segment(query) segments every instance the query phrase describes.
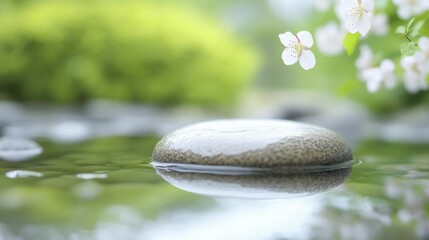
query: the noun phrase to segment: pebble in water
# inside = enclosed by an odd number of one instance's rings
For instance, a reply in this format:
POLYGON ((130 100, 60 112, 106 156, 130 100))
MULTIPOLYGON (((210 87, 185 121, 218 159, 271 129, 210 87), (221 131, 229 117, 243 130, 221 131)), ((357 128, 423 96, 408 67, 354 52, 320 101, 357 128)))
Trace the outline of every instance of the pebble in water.
POLYGON ((28 160, 42 153, 43 149, 35 142, 31 140, 22 138, 12 137, 2 137, 0 140, 0 159, 7 161, 16 162, 28 160))
POLYGON ((262 168, 295 167, 302 168, 314 166, 327 166, 341 164, 352 161, 352 154, 349 145, 337 134, 327 129, 291 121, 281 120, 220 120, 196 124, 180 129, 165 137, 155 147, 152 157, 153 164, 187 164, 198 165, 252 167, 262 168))
POLYGON ((259 198, 283 198, 304 196, 325 191, 341 184, 349 174, 353 163, 351 149, 345 141, 335 133, 326 129, 296 122, 281 120, 221 120, 196 124, 179 130, 163 138, 156 146, 152 158, 152 163, 159 175, 176 187, 190 192, 207 195, 234 197, 259 198))

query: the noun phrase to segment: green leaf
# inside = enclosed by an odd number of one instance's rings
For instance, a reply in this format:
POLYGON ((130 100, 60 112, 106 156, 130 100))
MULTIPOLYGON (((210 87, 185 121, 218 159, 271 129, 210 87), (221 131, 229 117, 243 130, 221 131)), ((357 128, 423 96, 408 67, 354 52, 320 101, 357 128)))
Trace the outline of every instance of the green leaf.
POLYGON ((353 54, 356 48, 360 34, 361 33, 357 32, 353 34, 348 32, 343 41, 343 46, 345 47, 346 51, 349 56, 353 54))
POLYGON ((416 44, 413 42, 406 42, 408 43, 403 43, 401 46, 401 56, 403 57, 408 56, 413 56, 416 50, 416 44))
POLYGON ((412 18, 408 23, 406 28, 406 32, 409 32, 412 25, 415 20, 415 18, 412 18))
POLYGON ((395 33, 399 34, 403 35, 401 34, 405 34, 406 30, 404 26, 399 26, 399 28, 398 26, 395 32, 395 33))
POLYGON ((429 20, 425 20, 421 27, 420 28, 418 32, 418 34, 422 35, 423 36, 429 36, 429 20))
POLYGON ((418 21, 410 31, 409 35, 414 38, 415 37, 419 34, 419 32, 422 27, 424 23, 424 21, 418 21))

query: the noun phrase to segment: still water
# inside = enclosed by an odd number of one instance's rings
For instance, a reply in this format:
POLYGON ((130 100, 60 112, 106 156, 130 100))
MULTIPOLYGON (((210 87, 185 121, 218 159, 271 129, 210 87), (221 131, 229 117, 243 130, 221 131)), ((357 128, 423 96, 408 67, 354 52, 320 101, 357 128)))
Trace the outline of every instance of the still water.
POLYGON ((358 163, 349 168, 343 168, 328 172, 290 175, 274 174, 249 174, 241 175, 204 172, 188 173, 154 169, 150 163, 151 152, 159 137, 108 137, 71 144, 57 144, 45 139, 36 140, 44 150, 42 154, 31 160, 23 162, 0 161, 0 239, 71 239, 187 239, 251 239, 260 240, 300 239, 429 239, 429 144, 388 143, 376 140, 365 140, 352 148, 358 163))

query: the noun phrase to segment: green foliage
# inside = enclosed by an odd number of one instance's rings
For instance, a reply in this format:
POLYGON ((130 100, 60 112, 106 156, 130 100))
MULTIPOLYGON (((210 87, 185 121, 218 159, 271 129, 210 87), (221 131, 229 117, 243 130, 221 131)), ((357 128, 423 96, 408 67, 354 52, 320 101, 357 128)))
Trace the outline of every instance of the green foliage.
POLYGON ((429 19, 428 19, 423 22, 421 27, 420 28, 418 33, 421 35, 426 36, 428 36, 429 38, 429 19))
POLYGON ((344 48, 345 46, 346 51, 349 56, 353 54, 356 48, 360 35, 360 34, 361 33, 357 32, 353 34, 348 32, 343 41, 344 48))
POLYGON ((415 19, 416 18, 412 18, 412 20, 411 18, 406 27, 406 32, 409 32, 413 23, 414 23, 415 19))
POLYGON ((395 33, 400 34, 402 35, 406 33, 406 28, 403 26, 398 26, 395 32, 395 33))
POLYGON ((407 56, 411 56, 414 55, 417 46, 416 45, 414 42, 407 42, 402 44, 400 49, 402 58, 403 57, 407 56))
POLYGON ((395 33, 402 35, 409 41, 412 41, 412 38, 416 36, 417 36, 418 31, 421 27, 423 23, 422 21, 417 22, 417 24, 414 24, 416 18, 412 18, 407 24, 406 26, 398 26, 396 29, 395 33))
POLYGON ((425 21, 421 20, 417 22, 416 22, 412 28, 410 29, 410 33, 411 37, 415 37, 418 36, 420 31, 423 26, 424 22, 425 21))
POLYGON ((420 30, 422 27, 424 23, 424 21, 418 21, 415 23, 416 18, 412 18, 407 24, 406 26, 398 26, 395 32, 396 33, 405 37, 408 41, 408 42, 401 44, 401 48, 400 49, 401 53, 401 57, 412 56, 416 51, 418 46, 416 42, 412 39, 419 35, 420 30))
POLYGON ((32 1, 0 15, 0 97, 26 101, 30 100, 68 102, 82 102, 92 98, 106 98, 166 104, 187 103, 214 104, 227 104, 232 102, 251 77, 256 65, 255 56, 251 49, 235 39, 217 24, 196 13, 171 4, 129 1, 32 1))

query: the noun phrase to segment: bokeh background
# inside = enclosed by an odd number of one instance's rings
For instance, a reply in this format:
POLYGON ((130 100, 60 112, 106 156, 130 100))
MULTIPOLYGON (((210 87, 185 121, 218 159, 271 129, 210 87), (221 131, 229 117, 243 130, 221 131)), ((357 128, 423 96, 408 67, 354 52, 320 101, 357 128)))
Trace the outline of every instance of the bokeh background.
MULTIPOLYGON (((394 90, 382 89, 374 94, 368 92, 364 83, 358 79, 355 63, 359 50, 352 55, 326 56, 313 47, 317 63, 314 69, 305 72, 299 65, 285 66, 281 58, 283 47, 278 38, 279 33, 307 30, 312 32, 336 18, 333 8, 326 12, 316 11, 312 0, 87 0, 0 0, 0 131, 3 136, 17 136, 35 140, 45 150, 41 155, 22 163, 0 161, 0 239, 269 239, 429 239, 429 185, 428 181, 429 117, 427 109, 429 98, 425 92, 414 94, 407 93, 400 82, 394 90), (355 154, 363 163, 355 167, 348 181, 335 192, 285 201, 252 201, 210 198, 185 192, 172 186, 159 177, 149 164, 152 150, 162 136, 184 125, 210 119, 240 117, 276 118, 297 120, 332 128, 349 141, 355 154), (44 177, 18 176, 16 169, 41 173, 44 177)), ((374 50, 386 55, 375 55, 378 60, 387 57, 399 62, 402 39, 393 33, 395 28, 405 23, 396 17, 396 9, 390 1, 377 0, 376 4, 383 5, 389 20, 390 32, 385 36, 370 35, 364 39, 374 50)))
MULTIPOLYGON (((409 95, 400 85, 393 91, 382 90, 376 94, 367 93, 364 84, 357 79, 354 64, 358 51, 351 58, 345 54, 333 57, 325 56, 313 48, 317 59, 316 69, 304 71, 298 66, 285 66, 280 58, 283 47, 278 39, 278 34, 288 31, 297 32, 305 29, 314 33, 317 28, 335 19, 334 9, 324 12, 316 12, 312 1, 273 0, 265 1, 211 1, 148 1, 144 0, 110 1, 59 1, 5 0, 0 3, 0 98, 4 100, 80 104, 92 99, 112 99, 120 101, 165 105, 191 104, 202 106, 231 107, 249 93, 299 89, 311 89, 342 98, 350 98, 363 104, 375 112, 384 114, 408 107, 418 102, 427 102, 425 94, 409 95)), ((391 16, 389 25, 391 29, 388 36, 379 37, 370 35, 365 41, 379 52, 387 53, 389 58, 400 59, 399 45, 403 40, 392 32, 401 23, 395 16, 396 10, 391 3, 380 1, 387 6, 387 14, 391 16)))

